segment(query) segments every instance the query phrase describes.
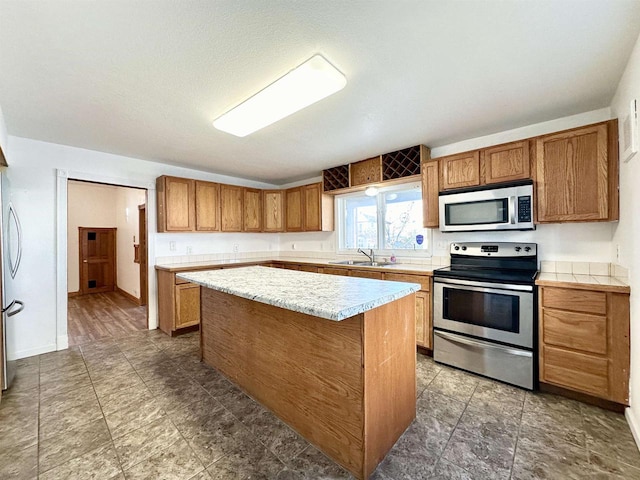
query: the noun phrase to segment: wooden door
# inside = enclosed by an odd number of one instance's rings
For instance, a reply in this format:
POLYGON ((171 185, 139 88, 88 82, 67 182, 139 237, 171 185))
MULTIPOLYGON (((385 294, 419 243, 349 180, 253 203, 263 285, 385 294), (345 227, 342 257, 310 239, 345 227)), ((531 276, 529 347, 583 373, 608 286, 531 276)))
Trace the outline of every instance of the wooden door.
POLYGON ((196 231, 220 231, 220 185, 217 183, 201 181, 195 181, 195 194, 196 216, 196 231))
POLYGON ((284 231, 284 192, 280 190, 265 190, 263 193, 263 232, 280 232, 284 231))
POLYGON ((242 232, 243 214, 243 187, 222 184, 220 188, 221 210, 221 231, 226 232, 242 232))
POLYGON ((147 238, 146 204, 138 205, 139 216, 138 220, 139 226, 139 231, 138 235, 139 241, 139 258, 140 280, 140 298, 139 302, 140 306, 145 306, 148 302, 148 271, 147 238))
POLYGON ((304 221, 303 223, 304 231, 322 231, 322 183, 315 183, 303 187, 303 192, 304 196, 303 200, 304 206, 304 221))
POLYGON ((80 290, 81 294, 97 293, 114 291, 116 284, 116 228, 93 228, 79 227, 80 281, 80 290))
POLYGON ((480 184, 480 166, 479 151, 473 151, 439 158, 440 174, 441 178, 440 185, 443 190, 457 188, 472 186, 476 186, 480 184))
POLYGON ((286 232, 296 232, 303 231, 304 227, 303 222, 303 195, 301 186, 285 190, 286 200, 285 199, 286 212, 286 232))
POLYGON ((536 138, 537 198, 538 222, 594 221, 609 219, 610 177, 608 151, 607 123, 595 125, 544 136, 536 138))
POLYGON ((262 190, 250 188, 244 188, 244 208, 243 231, 248 232, 262 232, 262 219, 263 215, 262 208, 262 190))
POLYGON ((439 227, 439 183, 438 160, 426 162, 422 164, 422 190, 423 212, 423 227, 435 228, 439 227))
POLYGON ((512 181, 531 178, 530 162, 529 155, 529 142, 525 140, 496 146, 482 150, 480 155, 481 167, 481 182, 488 184, 512 181))

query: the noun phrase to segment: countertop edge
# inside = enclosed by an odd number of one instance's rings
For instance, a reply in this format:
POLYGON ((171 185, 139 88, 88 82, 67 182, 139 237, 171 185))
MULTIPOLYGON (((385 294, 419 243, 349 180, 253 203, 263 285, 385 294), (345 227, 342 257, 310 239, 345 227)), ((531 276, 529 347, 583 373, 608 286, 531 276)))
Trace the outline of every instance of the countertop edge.
MULTIPOLYGON (((215 262, 199 265, 180 265, 172 266, 168 264, 155 265, 155 269, 174 273, 194 271, 208 270, 227 267, 237 267, 259 265, 263 265, 268 263, 289 264, 306 264, 314 266, 342 269, 346 270, 351 269, 377 271, 382 272, 432 276, 434 268, 429 267, 429 270, 425 270, 419 269, 420 265, 414 264, 407 264, 406 266, 411 268, 402 268, 404 264, 397 264, 392 266, 380 267, 373 267, 357 265, 349 265, 330 263, 333 261, 303 260, 269 259, 251 260, 247 259, 238 261, 223 261, 215 262)), ((444 265, 437 265, 435 268, 442 268, 444 265)))
MULTIPOLYGON (((589 283, 573 282, 558 280, 541 280, 539 279, 534 282, 538 286, 544 286, 566 288, 585 290, 591 290, 615 293, 630 294, 630 286, 626 285, 610 285, 595 283, 589 283)), ((608 277, 612 279, 616 277, 608 277)))

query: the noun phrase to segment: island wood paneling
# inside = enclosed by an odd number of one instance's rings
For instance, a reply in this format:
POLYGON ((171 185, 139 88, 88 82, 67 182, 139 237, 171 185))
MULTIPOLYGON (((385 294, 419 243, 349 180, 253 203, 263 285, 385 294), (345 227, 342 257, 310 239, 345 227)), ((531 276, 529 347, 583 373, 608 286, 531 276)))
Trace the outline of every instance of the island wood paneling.
POLYGON ((203 360, 223 373, 333 459, 359 478, 368 478, 376 466, 415 417, 415 298, 411 295, 340 322, 318 318, 208 289, 202 287, 201 300, 202 311, 201 340, 203 360))

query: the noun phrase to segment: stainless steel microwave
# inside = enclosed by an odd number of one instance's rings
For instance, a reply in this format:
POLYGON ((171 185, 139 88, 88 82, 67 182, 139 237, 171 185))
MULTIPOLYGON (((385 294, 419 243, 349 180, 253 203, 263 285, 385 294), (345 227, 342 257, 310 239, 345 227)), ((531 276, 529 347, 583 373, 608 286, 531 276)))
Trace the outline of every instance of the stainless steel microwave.
POLYGON ((508 230, 531 230, 535 228, 533 221, 533 183, 530 179, 515 183, 483 186, 446 191, 439 194, 439 218, 440 230, 445 232, 508 230))

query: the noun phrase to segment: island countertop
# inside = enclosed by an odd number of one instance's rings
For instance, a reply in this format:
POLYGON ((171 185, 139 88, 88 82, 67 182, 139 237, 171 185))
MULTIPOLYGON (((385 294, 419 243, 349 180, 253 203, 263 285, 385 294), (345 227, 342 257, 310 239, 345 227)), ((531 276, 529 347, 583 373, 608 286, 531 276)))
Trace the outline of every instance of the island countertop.
POLYGON ((211 289, 274 306, 335 321, 340 321, 383 305, 416 292, 421 288, 419 284, 329 275, 257 266, 230 269, 177 273, 178 277, 211 289))

